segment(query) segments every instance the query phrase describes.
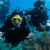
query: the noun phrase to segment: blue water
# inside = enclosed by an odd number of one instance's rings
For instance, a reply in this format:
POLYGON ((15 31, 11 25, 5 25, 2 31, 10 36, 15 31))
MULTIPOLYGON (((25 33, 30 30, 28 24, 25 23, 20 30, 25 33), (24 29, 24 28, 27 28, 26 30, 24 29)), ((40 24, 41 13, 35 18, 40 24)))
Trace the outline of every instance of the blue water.
MULTIPOLYGON (((18 8, 21 10, 27 10, 31 8, 35 8, 34 7, 33 5, 36 0, 9 0, 9 13, 7 14, 11 14, 13 10, 14 11, 17 7, 18 8)), ((50 9, 50 0, 45 0, 45 5, 47 9, 50 9)), ((49 18, 50 18, 50 10, 47 10, 49 18)))
MULTIPOLYGON (((20 10, 27 10, 34 7, 33 4, 36 0, 10 0, 9 8, 9 12, 11 15, 11 12, 17 8, 20 8, 20 10)), ((45 5, 47 9, 50 9, 50 0, 45 0, 45 5)), ((0 46, 3 45, 2 49, 3 48, 2 50, 9 50, 11 49, 5 47, 7 46, 1 42, 0 43, 1 43, 0 46)), ((16 48, 12 48, 11 50, 22 50, 22 47, 21 49, 20 44, 18 48, 18 45, 16 48)), ((50 18, 50 10, 47 10, 49 18, 50 18)), ((37 34, 38 36, 38 33, 37 34)))
MULTIPOLYGON (((26 10, 30 8, 33 8, 34 7, 33 4, 36 0, 10 0, 10 4, 9 9, 10 12, 17 8, 18 6, 20 9, 21 10, 26 10)), ((46 8, 50 9, 50 0, 45 0, 45 4, 46 8)), ((50 11, 48 11, 48 15, 50 15, 50 11)))

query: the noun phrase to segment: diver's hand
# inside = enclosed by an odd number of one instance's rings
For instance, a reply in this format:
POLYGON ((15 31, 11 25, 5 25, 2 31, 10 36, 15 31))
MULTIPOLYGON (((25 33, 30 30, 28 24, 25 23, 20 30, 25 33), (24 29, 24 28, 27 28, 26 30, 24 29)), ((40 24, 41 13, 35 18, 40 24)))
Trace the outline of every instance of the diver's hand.
POLYGON ((14 30, 16 28, 10 28, 12 29, 8 29, 10 30, 14 30))
POLYGON ((4 35, 2 34, 5 33, 0 31, 0 37, 4 35))
POLYGON ((3 39, 3 34, 5 33, 0 31, 0 40, 4 41, 5 39, 4 37, 3 39))

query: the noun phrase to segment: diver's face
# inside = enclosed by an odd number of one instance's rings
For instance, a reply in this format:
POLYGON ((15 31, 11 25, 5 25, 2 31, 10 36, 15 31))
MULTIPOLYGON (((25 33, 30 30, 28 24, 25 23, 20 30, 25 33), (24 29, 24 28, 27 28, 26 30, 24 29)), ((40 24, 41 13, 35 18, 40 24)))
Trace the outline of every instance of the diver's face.
POLYGON ((13 24, 15 27, 20 27, 21 23, 19 19, 14 19, 13 24))
POLYGON ((14 26, 16 27, 20 27, 21 24, 23 19, 22 18, 20 15, 17 15, 13 16, 11 20, 14 26))

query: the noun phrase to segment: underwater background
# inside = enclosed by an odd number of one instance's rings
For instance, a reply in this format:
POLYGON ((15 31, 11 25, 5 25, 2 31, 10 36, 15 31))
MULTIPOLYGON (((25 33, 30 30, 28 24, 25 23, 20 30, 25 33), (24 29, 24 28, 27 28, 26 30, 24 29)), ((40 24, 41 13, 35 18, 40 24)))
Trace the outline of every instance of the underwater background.
MULTIPOLYGON (((6 10, 3 10, 3 14, 5 11, 8 11, 6 12, 7 14, 11 14, 13 10, 14 11, 16 8, 19 8, 20 10, 29 10, 30 8, 34 8, 34 6, 33 5, 35 1, 37 1, 37 0, 8 0, 9 1, 5 0, 5 2, 7 2, 7 4, 4 5, 7 6, 6 10), (8 13, 9 12, 9 13, 8 13)), ((47 9, 50 9, 50 0, 47 0, 45 1, 45 5, 47 9)), ((47 10, 47 12, 50 19, 50 10, 47 10)), ((0 13, 0 15, 3 15, 0 13)), ((0 0, 1 2, 2 0, 0 0)), ((2 9, 4 9, 4 7, 2 9)), ((1 24, 0 24, 2 26, 1 24)), ((3 1, 4 1, 4 0, 3 1)), ((1 12, 1 11, 0 11, 1 12)), ((4 17, 5 18, 5 17, 4 17)), ((1 21, 2 21, 2 20, 1 21)), ((4 20, 3 20, 4 21, 4 20)), ((1 23, 1 22, 0 23, 1 23)))
MULTIPOLYGON (((8 6, 6 10, 3 10, 3 11, 7 16, 13 12, 16 8, 19 8, 21 10, 29 10, 30 8, 34 8, 33 3, 37 0, 9 0, 7 6, 8 6), (4 12, 7 11, 6 13, 4 12)), ((21 42, 17 47, 13 48, 12 48, 8 45, 10 44, 4 43, 3 42, 0 38, 0 50, 22 50, 22 47, 21 42)), ((50 9, 50 0, 45 0, 45 5, 47 9, 50 9)), ((0 17, 0 26, 1 28, 4 24, 3 20, 4 21, 5 21, 5 17, 0 17), (1 19, 2 18, 4 19, 1 19)), ((47 12, 50 19, 50 10, 47 10, 47 12)), ((38 37, 40 33, 38 32, 36 32, 36 37, 38 34, 38 37)), ((0 16, 3 15, 5 14, 0 14, 0 16)), ((31 31, 33 28, 32 29, 30 25, 31 31)), ((1 1, 3 0, 0 0, 1 1)), ((7 0, 5 0, 5 1, 6 1, 7 0)), ((0 3, 1 3, 1 2, 0 1, 0 3)), ((0 12, 1 12, 1 11, 0 10, 0 12)), ((33 31, 34 33, 34 30, 33 31)))
MULTIPOLYGON (((10 4, 9 9, 10 12, 17 8, 17 7, 21 9, 19 10, 25 10, 35 7, 33 5, 36 0, 10 0, 10 4)), ((45 4, 46 8, 50 9, 50 0, 45 0, 45 4)), ((50 11, 48 11, 48 16, 50 12, 50 11)))

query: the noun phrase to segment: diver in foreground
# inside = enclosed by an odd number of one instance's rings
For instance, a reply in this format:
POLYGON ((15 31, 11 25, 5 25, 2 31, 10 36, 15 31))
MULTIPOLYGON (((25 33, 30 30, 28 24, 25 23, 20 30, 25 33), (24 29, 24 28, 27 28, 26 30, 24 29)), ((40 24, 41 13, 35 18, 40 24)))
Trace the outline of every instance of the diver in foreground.
POLYGON ((27 25, 26 24, 25 18, 24 18, 19 14, 21 13, 13 12, 9 18, 8 16, 8 18, 4 25, 0 30, 0 31, 4 32, 3 38, 4 37, 5 38, 5 42, 12 44, 12 48, 13 47, 17 46, 20 42, 21 40, 22 42, 25 38, 30 32, 30 31, 27 25))

